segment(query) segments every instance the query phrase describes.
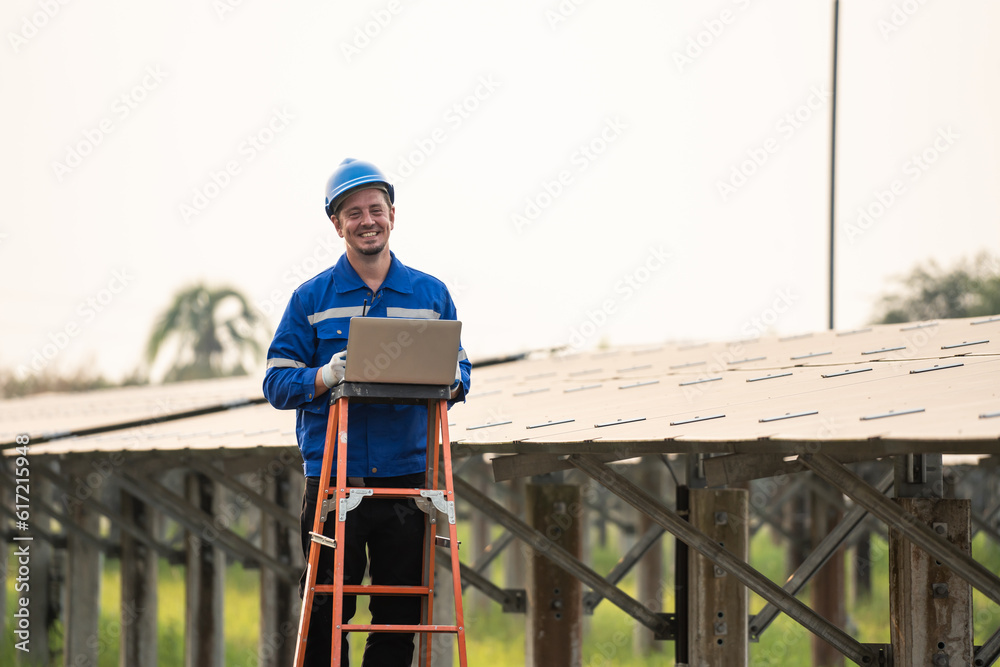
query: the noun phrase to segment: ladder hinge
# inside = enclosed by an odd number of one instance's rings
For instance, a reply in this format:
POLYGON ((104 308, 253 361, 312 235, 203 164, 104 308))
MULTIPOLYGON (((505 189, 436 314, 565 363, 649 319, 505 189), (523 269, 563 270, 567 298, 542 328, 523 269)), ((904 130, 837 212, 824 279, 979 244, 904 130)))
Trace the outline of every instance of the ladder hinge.
POLYGON ((420 491, 421 498, 414 500, 418 507, 422 511, 429 514, 430 510, 429 503, 433 504, 434 508, 447 515, 450 524, 456 524, 455 516, 454 501, 444 501, 444 490, 434 490, 424 489, 420 491))
POLYGON ((343 522, 346 521, 346 516, 348 512, 356 508, 364 497, 373 495, 373 489, 368 489, 350 488, 348 497, 340 499, 339 510, 339 521, 343 522))

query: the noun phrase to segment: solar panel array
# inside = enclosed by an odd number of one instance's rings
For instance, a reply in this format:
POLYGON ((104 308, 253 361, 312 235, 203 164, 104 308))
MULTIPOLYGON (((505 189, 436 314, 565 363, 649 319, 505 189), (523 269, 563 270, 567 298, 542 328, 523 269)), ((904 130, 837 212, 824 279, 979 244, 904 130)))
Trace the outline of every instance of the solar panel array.
MULTIPOLYGON (((785 443, 808 441, 859 444, 877 453, 880 441, 927 443, 946 453, 1000 453, 1000 317, 875 326, 856 330, 694 345, 673 344, 594 351, 535 354, 521 361, 475 369, 469 401, 454 407, 450 414, 452 440, 491 451, 570 451, 586 442, 591 449, 605 443, 646 442, 658 451, 780 451, 785 443)), ((102 425, 261 397, 260 378, 239 378, 148 387, 125 388, 70 395, 46 395, 0 402, 0 440, 13 440, 15 433, 37 434, 102 425)), ((36 453, 102 450, 161 450, 295 445, 294 413, 261 405, 93 436, 61 439, 34 448, 36 453)))
POLYGON ((954 451, 1000 450, 1000 317, 875 326, 858 330, 696 345, 673 345, 541 356, 507 366, 488 367, 474 372, 473 392, 467 404, 453 409, 451 439, 500 451, 541 451, 555 443, 670 441, 678 447, 663 446, 663 451, 687 451, 683 444, 747 443, 727 451, 765 451, 768 443, 787 441, 865 441, 876 439, 948 440, 956 443, 954 451), (522 443, 515 447, 495 447, 505 443, 522 443))

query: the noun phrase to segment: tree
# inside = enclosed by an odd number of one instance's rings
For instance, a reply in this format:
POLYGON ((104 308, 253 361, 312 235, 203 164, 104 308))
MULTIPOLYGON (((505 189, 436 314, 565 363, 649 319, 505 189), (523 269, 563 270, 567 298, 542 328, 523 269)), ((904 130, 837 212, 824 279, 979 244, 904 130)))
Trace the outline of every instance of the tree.
POLYGON ((163 360, 162 354, 172 349, 174 354, 164 378, 166 382, 246 374, 245 362, 261 358, 263 347, 257 336, 262 320, 242 294, 231 287, 211 288, 203 284, 196 284, 178 292, 170 305, 155 324, 147 345, 147 361, 152 365, 158 360, 163 360))
POLYGON ((970 263, 962 262, 950 271, 945 271, 931 259, 925 267, 918 266, 907 276, 901 280, 903 291, 883 296, 877 323, 898 323, 925 320, 985 316, 1000 313, 1000 261, 986 253, 981 253, 970 263))

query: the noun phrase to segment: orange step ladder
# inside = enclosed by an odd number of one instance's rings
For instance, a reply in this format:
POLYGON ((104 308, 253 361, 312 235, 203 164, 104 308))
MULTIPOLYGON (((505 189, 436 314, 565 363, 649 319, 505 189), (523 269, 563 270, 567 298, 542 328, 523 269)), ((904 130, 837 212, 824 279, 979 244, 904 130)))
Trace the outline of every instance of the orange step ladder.
POLYGON ((337 467, 335 487, 321 484, 318 491, 295 655, 295 667, 303 666, 314 596, 322 594, 332 595, 334 604, 332 635, 331 665, 341 665, 342 636, 344 632, 394 632, 419 634, 418 665, 430 667, 432 655, 431 635, 435 633, 453 633, 457 638, 460 667, 467 667, 453 483, 447 408, 450 391, 448 386, 353 383, 344 382, 331 389, 331 405, 320 480, 330 480, 335 450, 337 467), (424 488, 355 488, 347 485, 348 401, 376 403, 426 404, 428 412, 427 447, 427 471, 424 488), (425 528, 422 585, 416 586, 344 585, 344 551, 335 547, 344 542, 346 516, 366 497, 381 498, 413 498, 420 509, 425 512, 425 528), (416 625, 379 625, 347 624, 342 622, 344 595, 416 595, 422 598, 421 624, 416 625), (434 625, 433 620, 435 546, 448 547, 450 551, 455 611, 455 625, 434 625), (334 548, 335 554, 333 584, 321 585, 316 584, 320 548, 334 548), (440 536, 435 533, 438 513, 448 521, 448 537, 440 536), (337 520, 334 539, 323 535, 323 523, 328 520, 337 520), (439 460, 443 460, 444 489, 439 488, 439 460))

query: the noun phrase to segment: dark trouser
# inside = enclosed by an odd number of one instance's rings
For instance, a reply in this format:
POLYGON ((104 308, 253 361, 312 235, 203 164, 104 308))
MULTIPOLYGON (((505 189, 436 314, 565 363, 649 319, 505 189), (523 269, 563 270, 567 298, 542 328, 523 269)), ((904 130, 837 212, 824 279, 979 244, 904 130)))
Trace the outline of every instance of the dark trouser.
MULTIPOLYGON (((361 584, 366 567, 373 585, 422 585, 424 516, 411 499, 365 499, 346 516, 344 546, 344 584, 361 584)), ((332 594, 314 595, 305 659, 305 667, 330 667, 333 614, 332 594)), ((362 667, 408 667, 411 663, 414 646, 412 633, 369 633, 362 667)), ((370 596, 371 624, 419 624, 421 617, 421 596, 370 596)), ((303 552, 308 559, 319 484, 319 477, 307 477, 300 518, 303 552)), ((412 488, 425 486, 425 473, 397 477, 365 478, 366 487, 412 488)), ((317 571, 317 584, 332 584, 335 550, 322 546, 317 571)), ((356 596, 343 596, 343 622, 348 623, 356 611, 356 596)), ((333 538, 338 514, 331 510, 323 527, 323 534, 333 538)), ((349 666, 347 632, 343 634, 341 667, 349 666)), ((306 575, 304 571, 300 581, 300 598, 304 591, 306 575)))

